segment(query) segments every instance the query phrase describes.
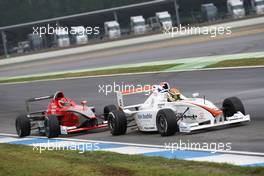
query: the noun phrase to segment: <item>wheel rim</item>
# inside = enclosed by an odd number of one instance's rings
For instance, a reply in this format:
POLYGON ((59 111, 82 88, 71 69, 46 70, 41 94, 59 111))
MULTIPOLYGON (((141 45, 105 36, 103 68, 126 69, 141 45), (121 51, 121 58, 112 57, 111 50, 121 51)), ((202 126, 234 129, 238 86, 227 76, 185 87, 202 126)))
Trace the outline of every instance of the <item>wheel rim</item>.
POLYGON ((159 127, 161 132, 166 132, 167 130, 167 123, 166 119, 164 115, 160 115, 158 121, 159 127))
POLYGON ((109 123, 110 129, 115 129, 116 124, 115 126, 115 119, 114 121, 115 118, 113 114, 111 114, 113 113, 109 114, 110 119, 109 117, 108 121, 109 119, 109 123))

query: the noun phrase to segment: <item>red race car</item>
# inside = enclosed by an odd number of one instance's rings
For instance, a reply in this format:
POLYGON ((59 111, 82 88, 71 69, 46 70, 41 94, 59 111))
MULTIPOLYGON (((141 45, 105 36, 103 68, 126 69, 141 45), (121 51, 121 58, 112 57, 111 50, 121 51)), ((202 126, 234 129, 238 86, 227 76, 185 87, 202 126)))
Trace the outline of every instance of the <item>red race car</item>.
POLYGON ((97 116, 95 113, 95 108, 87 106, 87 101, 82 101, 81 105, 77 105, 74 101, 64 96, 63 92, 57 92, 51 96, 40 97, 36 98, 32 98, 26 101, 26 105, 27 115, 19 115, 16 120, 16 130, 19 137, 22 137, 30 135, 32 130, 37 130, 40 134, 44 134, 50 138, 57 137, 61 134, 67 134, 76 132, 87 131, 100 128, 107 128, 107 121, 104 121, 103 116, 97 116), (48 106, 47 110, 41 111, 31 112, 29 104, 33 102, 45 100, 48 100, 51 99, 48 106))

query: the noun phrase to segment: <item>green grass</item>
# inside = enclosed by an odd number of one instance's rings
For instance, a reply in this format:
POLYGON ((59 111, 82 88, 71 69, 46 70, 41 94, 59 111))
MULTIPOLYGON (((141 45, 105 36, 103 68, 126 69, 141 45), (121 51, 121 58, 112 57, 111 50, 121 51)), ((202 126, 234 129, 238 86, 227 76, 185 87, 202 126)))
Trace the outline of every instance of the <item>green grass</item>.
POLYGON ((245 176, 249 175, 254 176, 264 176, 264 168, 258 167, 242 167, 225 164, 221 164, 202 162, 198 162, 178 160, 171 160, 159 157, 146 157, 139 155, 124 155, 106 152, 86 152, 81 154, 76 151, 45 151, 40 154, 38 151, 33 151, 32 147, 28 147, 19 145, 0 144, 0 175, 14 175, 18 176, 22 175, 33 176, 38 176, 42 175, 47 176, 68 176, 75 175, 104 176, 163 176, 168 176, 172 175, 179 176, 202 176, 206 175, 217 176, 245 176))
MULTIPOLYGON (((71 78, 79 77, 92 76, 106 75, 117 74, 136 73, 157 72, 162 71, 182 65, 183 64, 166 64, 162 65, 150 65, 137 67, 119 68, 114 68, 102 70, 87 71, 77 72, 61 73, 50 75, 38 76, 34 76, 15 78, 0 79, 0 83, 8 83, 23 82, 27 81, 46 80, 52 79, 71 78)), ((228 60, 221 61, 217 63, 209 65, 203 68, 211 68, 230 67, 247 66, 251 66, 264 65, 264 58, 250 58, 246 59, 242 59, 228 60)))
POLYGON ((120 68, 110 69, 91 71, 80 72, 70 73, 66 73, 53 75, 41 76, 36 76, 21 78, 19 78, 0 80, 0 83, 4 83, 21 82, 27 81, 44 80, 53 79, 64 78, 68 78, 81 77, 88 76, 107 75, 114 74, 133 73, 142 73, 146 72, 163 71, 174 67, 179 65, 181 64, 166 64, 162 65, 144 66, 138 67, 120 68))
POLYGON ((204 68, 211 68, 228 67, 232 67, 247 66, 251 66, 264 65, 264 58, 248 58, 246 59, 231 60, 227 60, 221 61, 217 63, 210 65, 209 65, 204 68))

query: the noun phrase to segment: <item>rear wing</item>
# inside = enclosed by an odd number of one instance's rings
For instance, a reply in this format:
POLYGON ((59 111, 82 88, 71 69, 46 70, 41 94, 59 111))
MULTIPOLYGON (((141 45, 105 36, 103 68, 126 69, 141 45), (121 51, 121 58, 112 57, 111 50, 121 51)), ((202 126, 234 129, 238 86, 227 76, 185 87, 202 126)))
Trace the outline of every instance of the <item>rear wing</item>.
POLYGON ((39 101, 46 100, 54 98, 54 95, 50 95, 52 96, 47 96, 39 97, 31 98, 27 100, 26 99, 25 105, 26 103, 26 109, 27 113, 32 114, 42 113, 44 111, 40 111, 32 112, 30 110, 30 103, 33 102, 39 101))
POLYGON ((154 90, 154 87, 152 86, 144 86, 144 87, 129 89, 122 91, 117 91, 116 93, 117 97, 117 101, 119 108, 123 109, 127 108, 131 108, 140 106, 141 104, 132 105, 130 106, 126 106, 124 105, 124 101, 123 96, 131 95, 136 94, 147 92, 150 92, 154 90))

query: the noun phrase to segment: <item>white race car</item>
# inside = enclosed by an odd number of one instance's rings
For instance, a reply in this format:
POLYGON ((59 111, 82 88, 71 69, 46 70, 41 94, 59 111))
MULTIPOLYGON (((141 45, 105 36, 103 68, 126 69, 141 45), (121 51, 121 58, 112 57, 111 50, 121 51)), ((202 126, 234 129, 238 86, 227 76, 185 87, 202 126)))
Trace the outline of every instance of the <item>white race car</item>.
POLYGON ((145 92, 150 90, 144 89, 129 91, 117 92, 118 108, 113 105, 105 106, 105 113, 112 135, 122 135, 126 133, 128 127, 132 127, 131 122, 134 121, 134 125, 141 131, 158 131, 163 136, 167 136, 175 134, 177 132, 184 132, 188 133, 197 130, 219 126, 250 121, 250 115, 245 115, 244 107, 240 99, 236 97, 231 97, 224 100, 222 108, 218 108, 211 102, 203 98, 197 98, 199 94, 193 94, 192 98, 187 98, 180 93, 176 88, 170 88, 168 83, 161 83, 163 84, 151 87, 151 93, 150 95, 144 103, 130 106, 124 106, 123 96, 126 95, 145 92))

